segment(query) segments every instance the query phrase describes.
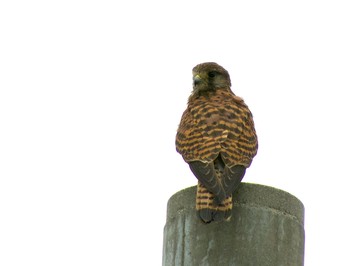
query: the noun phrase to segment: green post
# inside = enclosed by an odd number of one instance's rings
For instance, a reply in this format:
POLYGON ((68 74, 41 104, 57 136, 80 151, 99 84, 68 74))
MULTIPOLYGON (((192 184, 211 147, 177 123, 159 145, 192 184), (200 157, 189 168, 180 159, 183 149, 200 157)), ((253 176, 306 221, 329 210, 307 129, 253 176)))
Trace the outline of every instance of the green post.
POLYGON ((167 221, 164 230, 163 257, 163 266, 290 266, 302 266, 304 259, 304 208, 302 203, 295 197, 287 192, 270 187, 254 184, 243 183, 234 195, 234 205, 231 220, 222 222, 203 223, 197 215, 195 208, 195 199, 196 187, 191 187, 178 192, 168 200, 167 221))

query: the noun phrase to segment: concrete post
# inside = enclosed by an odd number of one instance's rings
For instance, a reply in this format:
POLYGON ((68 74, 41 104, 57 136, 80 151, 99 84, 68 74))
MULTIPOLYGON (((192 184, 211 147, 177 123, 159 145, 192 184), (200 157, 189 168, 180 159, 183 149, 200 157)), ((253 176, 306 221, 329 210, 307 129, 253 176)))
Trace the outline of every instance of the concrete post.
POLYGON ((304 254, 304 208, 301 202, 291 194, 274 188, 255 184, 242 183, 234 197, 234 206, 231 220, 226 222, 213 222, 205 225, 198 217, 195 208, 195 199, 196 187, 191 187, 178 192, 171 197, 168 202, 167 220, 164 230, 163 257, 163 266, 227 266, 231 265, 240 266, 303 266, 304 254))

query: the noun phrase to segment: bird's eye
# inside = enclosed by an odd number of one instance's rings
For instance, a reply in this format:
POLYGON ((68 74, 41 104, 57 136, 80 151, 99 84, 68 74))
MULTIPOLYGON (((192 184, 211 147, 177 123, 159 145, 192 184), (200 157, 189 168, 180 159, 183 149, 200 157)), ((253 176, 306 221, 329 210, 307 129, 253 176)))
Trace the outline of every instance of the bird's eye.
POLYGON ((212 71, 208 73, 208 76, 211 78, 215 77, 216 73, 213 71, 212 71))

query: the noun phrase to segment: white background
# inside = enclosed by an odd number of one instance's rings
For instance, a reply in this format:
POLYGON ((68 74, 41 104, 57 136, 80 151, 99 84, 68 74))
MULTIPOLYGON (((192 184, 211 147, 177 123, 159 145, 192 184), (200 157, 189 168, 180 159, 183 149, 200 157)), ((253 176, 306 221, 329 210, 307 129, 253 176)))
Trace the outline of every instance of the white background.
POLYGON ((290 192, 304 203, 306 211, 305 225, 306 235, 305 265, 350 265, 349 252, 350 223, 349 214, 349 135, 350 11, 347 1, 334 0, 330 1, 294 0, 238 1, 73 1, 1 1, 0 8, 0 233, 0 265, 161 265, 163 233, 168 198, 177 191, 197 183, 174 146, 176 130, 191 90, 191 69, 198 63, 214 61, 225 67, 231 74, 233 92, 244 98, 254 115, 260 145, 258 154, 243 181, 273 186, 290 192))

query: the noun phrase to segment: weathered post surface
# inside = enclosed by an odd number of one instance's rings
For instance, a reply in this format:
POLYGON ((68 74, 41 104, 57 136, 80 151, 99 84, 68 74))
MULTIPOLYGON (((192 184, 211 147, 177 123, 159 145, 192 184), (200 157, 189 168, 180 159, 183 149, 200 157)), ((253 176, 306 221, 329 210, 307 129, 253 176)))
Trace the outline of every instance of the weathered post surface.
POLYGON ((231 265, 240 266, 298 266, 303 265, 304 257, 304 208, 302 203, 295 197, 287 192, 270 187, 255 184, 243 183, 234 196, 234 206, 231 221, 203 223, 197 215, 195 208, 195 198, 196 188, 192 187, 179 191, 168 200, 167 221, 164 230, 163 257, 163 266, 227 266, 231 265))

